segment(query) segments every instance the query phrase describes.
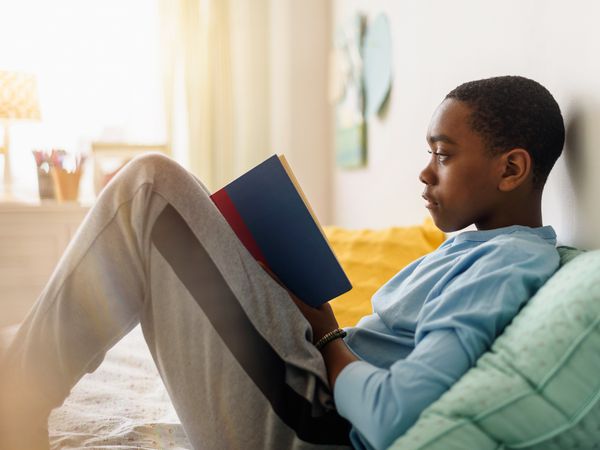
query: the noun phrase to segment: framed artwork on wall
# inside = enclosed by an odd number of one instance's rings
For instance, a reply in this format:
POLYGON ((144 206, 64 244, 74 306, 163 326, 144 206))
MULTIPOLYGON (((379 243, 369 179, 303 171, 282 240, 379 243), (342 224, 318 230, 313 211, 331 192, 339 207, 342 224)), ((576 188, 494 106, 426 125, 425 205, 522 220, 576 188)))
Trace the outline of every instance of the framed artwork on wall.
POLYGON ((335 112, 335 150, 337 166, 343 168, 359 168, 367 165, 367 148, 368 142, 367 133, 368 119, 374 118, 381 113, 389 97, 392 79, 391 48, 391 37, 388 19, 384 14, 380 14, 367 26, 366 18, 357 12, 352 20, 338 31, 334 44, 331 79, 331 99, 336 103, 335 112))
POLYGON ((335 50, 336 67, 338 84, 337 103, 335 113, 335 148, 337 166, 345 168, 354 168, 364 166, 366 162, 366 124, 364 116, 364 92, 362 74, 362 43, 364 31, 364 17, 357 13, 347 26, 342 28, 336 37, 335 50))

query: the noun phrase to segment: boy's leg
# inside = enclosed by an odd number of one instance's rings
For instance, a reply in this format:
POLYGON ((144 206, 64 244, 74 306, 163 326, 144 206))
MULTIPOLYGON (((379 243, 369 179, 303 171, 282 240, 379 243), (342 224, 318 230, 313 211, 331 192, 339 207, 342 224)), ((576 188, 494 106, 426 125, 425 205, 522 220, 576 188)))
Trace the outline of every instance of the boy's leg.
POLYGON ((260 267, 240 243, 213 204, 203 186, 187 172, 165 157, 155 155, 134 160, 107 188, 77 234, 36 305, 20 329, 4 361, 0 415, 8 413, 2 405, 20 406, 21 411, 12 411, 11 421, 30 412, 46 414, 60 404, 83 374, 95 370, 110 347, 140 320, 146 340, 186 431, 195 448, 306 448, 347 446, 348 424, 335 413, 328 390, 323 362, 318 351, 309 343, 311 328, 284 291, 260 267))

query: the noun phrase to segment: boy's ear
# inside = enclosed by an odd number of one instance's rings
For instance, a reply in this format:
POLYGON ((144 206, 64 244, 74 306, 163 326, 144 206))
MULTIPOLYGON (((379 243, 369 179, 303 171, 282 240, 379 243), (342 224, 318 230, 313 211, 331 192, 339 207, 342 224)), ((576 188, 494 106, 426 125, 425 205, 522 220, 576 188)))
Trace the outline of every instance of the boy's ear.
POLYGON ((500 160, 502 173, 498 187, 500 191, 507 192, 515 189, 526 181, 530 174, 532 169, 532 162, 530 154, 524 148, 514 148, 504 153, 500 156, 500 160))

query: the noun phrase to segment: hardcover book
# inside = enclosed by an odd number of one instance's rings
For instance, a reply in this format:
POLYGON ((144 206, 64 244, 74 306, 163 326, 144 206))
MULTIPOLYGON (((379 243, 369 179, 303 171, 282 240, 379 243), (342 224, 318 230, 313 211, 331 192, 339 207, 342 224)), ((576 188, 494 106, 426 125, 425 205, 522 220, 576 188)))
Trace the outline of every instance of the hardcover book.
POLYGON ((316 307, 350 290, 352 286, 332 250, 313 211, 283 155, 274 155, 211 195, 213 201, 240 240, 254 257, 270 269, 290 291, 310 306, 316 307))

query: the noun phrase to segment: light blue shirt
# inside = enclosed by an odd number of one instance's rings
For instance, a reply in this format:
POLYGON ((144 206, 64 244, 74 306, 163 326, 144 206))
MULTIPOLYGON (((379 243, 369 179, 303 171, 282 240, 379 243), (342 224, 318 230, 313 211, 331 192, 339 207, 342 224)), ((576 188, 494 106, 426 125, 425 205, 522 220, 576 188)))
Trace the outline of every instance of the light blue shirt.
POLYGON ((492 230, 463 232, 446 240, 437 250, 415 261, 397 274, 373 295, 372 302, 374 313, 361 319, 357 326, 349 329, 345 342, 361 360, 350 364, 343 369, 335 383, 334 396, 338 412, 352 423, 351 439, 356 449, 381 449, 387 447, 413 424, 424 409, 438 398, 467 371, 486 350, 524 304, 558 268, 559 256, 556 250, 556 235, 551 226, 533 228, 522 226, 511 226, 492 230))

